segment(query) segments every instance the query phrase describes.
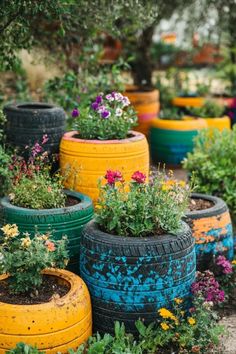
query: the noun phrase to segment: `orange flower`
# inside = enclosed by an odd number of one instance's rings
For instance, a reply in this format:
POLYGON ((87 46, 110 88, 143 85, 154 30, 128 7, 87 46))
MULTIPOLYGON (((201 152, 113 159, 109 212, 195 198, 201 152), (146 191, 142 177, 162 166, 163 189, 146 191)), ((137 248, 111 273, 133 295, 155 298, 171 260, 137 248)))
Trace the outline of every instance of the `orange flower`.
POLYGON ((55 251, 56 247, 55 249, 55 244, 52 242, 48 240, 45 242, 45 244, 46 246, 49 251, 51 252, 55 251))

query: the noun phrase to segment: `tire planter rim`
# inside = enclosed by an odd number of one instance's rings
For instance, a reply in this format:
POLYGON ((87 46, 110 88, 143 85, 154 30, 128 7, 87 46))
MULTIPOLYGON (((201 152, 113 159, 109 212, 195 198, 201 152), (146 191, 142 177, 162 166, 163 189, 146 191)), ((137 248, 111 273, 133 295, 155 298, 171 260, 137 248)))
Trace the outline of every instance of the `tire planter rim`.
POLYGON ((185 119, 181 120, 162 119, 158 118, 157 119, 153 119, 151 123, 151 129, 156 128, 166 130, 187 131, 195 131, 203 128, 207 128, 207 124, 205 120, 202 118, 195 118, 187 116, 186 115, 185 119))
MULTIPOLYGON (((72 296, 78 292, 78 282, 79 276, 67 270, 54 268, 48 268, 43 271, 42 274, 56 277, 60 279, 62 279, 67 283, 68 283, 70 287, 68 291, 64 296, 60 297, 61 301, 69 299, 72 296)), ((0 302, 0 306, 15 307, 13 308, 17 307, 19 310, 23 308, 36 307, 43 308, 47 307, 51 308, 54 303, 52 301, 48 301, 48 302, 36 304, 12 304, 5 302, 0 302)), ((9 276, 5 274, 1 274, 3 275, 0 275, 0 281, 7 279, 9 276)))
POLYGON ((145 138, 144 134, 141 133, 136 131, 129 131, 129 134, 132 134, 132 136, 124 139, 119 139, 103 140, 93 139, 93 140, 77 138, 73 136, 80 133, 77 131, 71 131, 66 133, 63 136, 63 140, 69 140, 74 142, 90 144, 97 144, 101 145, 105 144, 117 144, 130 143, 134 142, 139 141, 145 138))
POLYGON ((215 204, 211 207, 206 209, 191 211, 186 213, 186 217, 188 218, 195 219, 201 218, 205 216, 208 217, 213 215, 220 210, 223 212, 228 210, 228 208, 226 204, 221 198, 205 194, 197 193, 192 193, 191 196, 194 199, 202 199, 204 200, 213 202, 215 204), (206 211, 205 213, 203 212, 206 211))
POLYGON ((22 108, 28 113, 35 111, 40 111, 45 112, 45 113, 49 111, 51 112, 58 109, 58 106, 45 102, 20 102, 18 103, 5 105, 4 110, 5 108, 9 111, 18 112, 22 108), (29 107, 32 106, 32 108, 29 107))
POLYGON ((36 213, 36 210, 39 215, 49 214, 47 213, 53 212, 53 214, 61 214, 62 209, 65 213, 69 213, 72 212, 76 210, 82 210, 89 206, 92 202, 90 198, 88 196, 75 191, 65 189, 64 192, 67 196, 75 198, 81 201, 75 205, 71 206, 66 206, 61 208, 41 209, 33 209, 21 207, 12 204, 10 201, 9 197, 4 197, 1 199, 1 203, 0 203, 2 208, 9 208, 13 210, 18 211, 17 210, 27 215, 36 213))
POLYGON ((181 223, 182 225, 181 229, 175 234, 168 233, 160 235, 145 237, 140 237, 122 236, 110 234, 107 232, 101 230, 97 222, 93 219, 86 225, 86 229, 88 227, 92 229, 93 230, 99 231, 99 239, 101 239, 105 244, 105 240, 107 245, 112 244, 121 244, 123 245, 124 243, 128 245, 139 245, 141 240, 144 243, 148 243, 151 247, 153 242, 153 244, 156 244, 158 240, 159 242, 163 244, 163 243, 168 242, 173 239, 176 235, 180 234, 184 231, 185 233, 189 228, 188 224, 184 222, 181 223), (109 241, 106 239, 109 238, 109 241))

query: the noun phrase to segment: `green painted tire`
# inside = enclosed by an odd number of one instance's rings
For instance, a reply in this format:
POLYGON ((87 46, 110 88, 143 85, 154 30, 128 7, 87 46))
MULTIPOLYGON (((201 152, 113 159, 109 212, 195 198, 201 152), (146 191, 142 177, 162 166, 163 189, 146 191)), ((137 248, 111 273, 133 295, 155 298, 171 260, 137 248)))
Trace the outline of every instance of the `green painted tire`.
POLYGON ((81 233, 84 226, 86 224, 93 218, 93 207, 92 200, 87 196, 77 192, 68 190, 65 190, 66 195, 81 201, 78 204, 62 208, 48 209, 39 209, 41 210, 23 208, 11 204, 8 197, 2 198, 0 202, 0 223, 2 227, 5 224, 16 224, 21 232, 28 232, 32 237, 36 230, 43 233, 49 231, 53 231, 53 238, 58 240, 65 235, 68 237, 69 245, 70 262, 68 266, 68 269, 78 274, 79 272, 79 265, 80 243, 81 233))
POLYGON ((193 151, 193 138, 198 134, 198 130, 170 130, 160 129, 155 127, 151 127, 150 132, 150 148, 151 158, 154 163, 160 162, 168 164, 179 165, 184 158, 186 157, 187 153, 193 151))

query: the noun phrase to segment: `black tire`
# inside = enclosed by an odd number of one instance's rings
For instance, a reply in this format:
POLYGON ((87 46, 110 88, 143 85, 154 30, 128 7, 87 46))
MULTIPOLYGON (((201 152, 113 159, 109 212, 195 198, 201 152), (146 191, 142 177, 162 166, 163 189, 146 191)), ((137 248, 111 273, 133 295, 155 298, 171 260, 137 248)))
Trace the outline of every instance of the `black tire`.
POLYGON ((116 320, 124 322, 127 331, 137 335, 135 321, 141 318, 148 324, 157 318, 157 309, 163 306, 172 306, 174 297, 188 297, 191 285, 194 280, 196 267, 195 260, 194 240, 189 227, 184 222, 181 232, 177 235, 165 235, 146 238, 116 236, 100 231, 95 222, 91 221, 84 228, 81 238, 81 250, 80 273, 90 291, 93 306, 94 330, 102 332, 112 332, 116 320))
POLYGON ((196 199, 202 199, 214 203, 214 205, 207 209, 193 211, 186 213, 186 220, 189 224, 192 230, 192 233, 195 238, 196 245, 195 243, 197 262, 197 270, 202 271, 210 268, 215 256, 219 255, 223 255, 228 259, 233 259, 234 249, 233 229, 228 208, 225 202, 220 198, 204 194, 197 193, 193 193, 192 197, 196 199))
POLYGON ((44 149, 50 153, 59 153, 59 143, 65 131, 65 124, 66 116, 63 109, 54 105, 45 103, 33 103, 10 104, 4 107, 4 112, 7 119, 5 126, 5 130, 7 143, 14 147, 17 147, 22 152, 27 144, 31 146, 37 142, 41 142, 44 134, 48 134, 49 141, 44 145, 44 149))

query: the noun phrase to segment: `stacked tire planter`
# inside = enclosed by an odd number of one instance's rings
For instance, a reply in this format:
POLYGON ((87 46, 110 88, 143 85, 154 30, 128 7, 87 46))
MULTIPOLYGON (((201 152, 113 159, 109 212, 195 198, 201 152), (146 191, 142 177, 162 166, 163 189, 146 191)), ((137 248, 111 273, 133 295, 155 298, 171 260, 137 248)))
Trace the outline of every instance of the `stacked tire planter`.
POLYGON ((19 207, 11 204, 8 197, 2 198, 0 202, 1 209, 0 214, 0 219, 1 225, 8 224, 17 224, 20 232, 27 232, 32 236, 34 235, 36 230, 43 233, 51 231, 54 239, 61 239, 61 237, 67 235, 69 243, 68 247, 70 258, 70 262, 67 268, 78 274, 79 270, 80 242, 81 233, 84 225, 92 219, 93 213, 93 206, 90 198, 80 193, 74 191, 64 190, 67 196, 77 200, 78 204, 62 208, 48 209, 42 209, 38 210, 19 207))
POLYGON ((212 202, 215 204, 208 209, 192 211, 187 213, 186 216, 190 225, 191 225, 192 233, 195 239, 195 243, 197 262, 197 269, 202 271, 203 270, 209 269, 209 265, 212 261, 213 257, 222 254, 228 259, 232 260, 234 252, 234 247, 233 230, 229 211, 225 202, 220 198, 203 194, 193 193, 191 198, 197 199, 201 199, 212 202))
POLYGON ((150 131, 150 146, 151 158, 153 162, 160 162, 173 165, 179 165, 184 158, 186 157, 187 153, 192 151, 193 147, 193 138, 197 135, 199 130, 202 129, 207 128, 207 122, 203 119, 186 119, 188 118, 182 120, 156 119, 152 121, 150 131))
POLYGON ((207 118, 203 118, 206 122, 209 129, 211 130, 216 128, 217 129, 220 131, 223 131, 225 129, 230 129, 231 125, 230 118, 227 116, 222 116, 224 117, 207 118))
POLYGON ((192 96, 180 96, 178 97, 174 97, 172 101, 172 104, 175 106, 180 108, 184 113, 188 113, 188 108, 191 107, 199 107, 203 106, 205 99, 204 97, 192 96))
POLYGON ((149 150, 147 141, 144 135, 138 132, 130 131, 130 138, 119 140, 87 140, 78 138, 78 132, 72 131, 65 134, 62 139, 60 147, 60 165, 62 174, 66 176, 65 187, 79 191, 89 196, 96 202, 99 195, 98 183, 98 179, 105 175, 108 169, 121 171, 125 180, 129 180, 133 172, 138 170, 148 175, 149 171, 149 150))
POLYGON ((37 142, 41 142, 44 134, 47 134, 49 139, 44 146, 45 150, 52 154, 59 152, 59 143, 65 131, 65 121, 66 117, 63 109, 52 104, 32 102, 32 103, 11 104, 4 107, 4 112, 7 119, 5 129, 7 142, 14 147, 19 148, 21 152, 25 150, 25 146, 32 146, 37 142))
MULTIPOLYGON (((78 346, 88 339, 92 332, 92 315, 90 297, 88 290, 83 280, 74 274, 65 270, 53 269, 44 270, 44 273, 49 276, 57 277, 60 282, 68 285, 68 293, 64 296, 46 303, 30 305, 17 305, 0 302, 0 353, 2 354, 16 347, 16 343, 23 342, 33 346, 37 346, 38 350, 46 353, 55 354, 59 352, 63 353, 67 353, 69 348, 76 350, 78 346)), ((0 280, 6 279, 8 275, 1 275, 0 280)))
POLYGON ((92 301, 94 324, 94 330, 103 333, 112 331, 115 320, 124 322, 127 332, 138 333, 134 322, 140 318, 144 320, 146 324, 156 320, 157 310, 163 306, 171 307, 175 297, 186 298, 189 294, 191 285, 195 277, 196 266, 194 242, 189 226, 183 222, 182 231, 176 235, 165 235, 141 238, 116 236, 100 231, 95 222, 91 221, 85 226, 81 240, 81 265, 80 269, 81 275, 89 289, 92 301))
POLYGON ((159 96, 159 90, 142 91, 138 91, 134 88, 132 89, 130 88, 123 94, 128 97, 134 109, 137 113, 138 117, 138 126, 134 129, 148 136, 150 125, 152 119, 157 118, 160 109, 159 96))

